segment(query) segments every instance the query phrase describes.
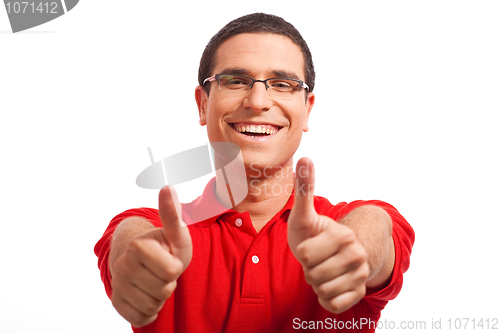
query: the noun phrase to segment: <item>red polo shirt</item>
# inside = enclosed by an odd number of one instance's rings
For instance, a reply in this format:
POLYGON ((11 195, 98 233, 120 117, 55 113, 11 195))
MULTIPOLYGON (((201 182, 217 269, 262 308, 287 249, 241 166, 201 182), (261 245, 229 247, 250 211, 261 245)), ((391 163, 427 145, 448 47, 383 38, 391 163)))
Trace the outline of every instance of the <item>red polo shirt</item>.
MULTIPOLYGON (((150 333, 163 332, 293 332, 299 329, 322 329, 329 332, 373 332, 382 310, 388 301, 396 297, 402 287, 403 273, 409 268, 409 259, 414 240, 414 233, 411 227, 392 205, 379 201, 357 201, 332 205, 327 199, 316 196, 314 204, 317 212, 337 221, 354 209, 363 205, 376 205, 388 212, 393 222, 393 236, 395 247, 395 264, 392 278, 388 285, 381 290, 371 291, 357 304, 350 309, 338 315, 330 313, 321 307, 311 286, 306 283, 302 267, 290 251, 287 240, 287 220, 294 201, 293 193, 285 206, 257 233, 247 212, 241 213, 230 210, 199 223, 190 223, 197 220, 196 212, 209 210, 220 211, 221 205, 214 195, 215 177, 207 185, 202 196, 188 204, 183 204, 183 219, 188 225, 193 244, 193 255, 191 263, 178 280, 176 290, 166 302, 156 321, 142 328, 133 328, 134 332, 150 333)), ((139 216, 147 219, 156 227, 162 226, 157 210, 148 208, 126 210, 113 219, 94 249, 107 294, 111 296, 111 278, 108 267, 108 260, 112 235, 116 227, 123 219, 133 216, 139 216)))

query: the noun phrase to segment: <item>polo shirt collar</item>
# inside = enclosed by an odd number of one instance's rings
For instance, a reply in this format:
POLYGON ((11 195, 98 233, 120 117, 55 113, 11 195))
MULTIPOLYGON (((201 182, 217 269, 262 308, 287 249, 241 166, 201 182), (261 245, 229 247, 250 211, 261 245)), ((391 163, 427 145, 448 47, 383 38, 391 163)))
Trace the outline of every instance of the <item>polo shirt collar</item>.
MULTIPOLYGON (((209 226, 216 222, 219 217, 226 215, 225 217, 231 216, 239 213, 235 210, 224 206, 220 203, 215 194, 216 178, 214 177, 206 185, 202 195, 189 204, 183 206, 184 210, 183 218, 187 225, 195 223, 202 226, 209 226)), ((284 207, 276 215, 273 219, 277 218, 281 218, 284 214, 292 209, 294 201, 294 191, 293 191, 284 207)))

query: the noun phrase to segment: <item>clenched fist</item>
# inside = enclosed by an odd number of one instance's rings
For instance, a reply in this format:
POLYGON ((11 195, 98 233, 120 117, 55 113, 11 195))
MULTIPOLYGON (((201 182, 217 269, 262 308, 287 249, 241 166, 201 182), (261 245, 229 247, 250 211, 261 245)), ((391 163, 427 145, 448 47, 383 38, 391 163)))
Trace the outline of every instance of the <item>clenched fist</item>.
POLYGON ((311 160, 307 158, 302 158, 297 162, 295 181, 295 201, 288 220, 288 242, 292 252, 303 267, 306 282, 311 285, 318 298, 320 304, 327 310, 333 313, 340 313, 348 309, 360 301, 366 293, 366 281, 370 273, 365 250, 357 240, 352 230, 348 227, 335 221, 327 216, 317 214, 314 207, 314 167, 311 160))
MULTIPOLYGON (((182 221, 181 207, 174 189, 169 187, 164 187, 159 194, 159 213, 163 227, 150 230, 132 239, 124 246, 124 250, 119 253, 111 268, 112 278, 112 304, 118 312, 122 316, 134 326, 139 327, 146 325, 154 321, 165 302, 171 295, 176 287, 177 280, 190 263, 192 256, 192 245, 189 230, 182 221)), ((124 232, 130 232, 130 228, 124 232)))

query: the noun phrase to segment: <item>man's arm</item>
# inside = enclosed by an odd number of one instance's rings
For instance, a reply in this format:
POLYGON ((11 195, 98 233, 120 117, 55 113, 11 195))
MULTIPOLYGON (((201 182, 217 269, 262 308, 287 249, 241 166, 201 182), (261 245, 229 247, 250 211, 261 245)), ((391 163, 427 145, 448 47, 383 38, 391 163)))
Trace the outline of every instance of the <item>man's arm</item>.
POLYGON ((353 231, 357 241, 363 247, 366 252, 366 258, 369 268, 369 275, 366 282, 366 287, 370 289, 375 289, 380 288, 387 284, 390 280, 394 266, 395 256, 394 244, 392 237, 392 220, 385 210, 379 207, 371 205, 366 205, 355 209, 338 222, 348 227, 353 231))
POLYGON ((357 303, 365 296, 367 288, 377 288, 383 286, 389 279, 391 275, 395 256, 391 234, 392 222, 387 213, 378 207, 370 206, 360 207, 352 211, 338 222, 325 215, 319 215, 314 209, 314 168, 312 163, 308 158, 303 158, 297 162, 295 185, 295 202, 288 219, 288 241, 291 251, 303 267, 306 282, 311 285, 318 298, 319 303, 327 310, 334 313, 342 313, 357 303))

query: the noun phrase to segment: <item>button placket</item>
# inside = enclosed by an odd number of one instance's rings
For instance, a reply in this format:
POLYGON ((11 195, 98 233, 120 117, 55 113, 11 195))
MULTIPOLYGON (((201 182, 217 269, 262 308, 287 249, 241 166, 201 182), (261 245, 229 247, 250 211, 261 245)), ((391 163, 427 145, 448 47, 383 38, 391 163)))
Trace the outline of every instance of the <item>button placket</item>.
POLYGON ((245 262, 245 267, 242 278, 243 277, 241 294, 242 302, 255 302, 258 300, 259 303, 264 302, 264 281, 268 281, 269 274, 267 265, 262 253, 259 250, 260 246, 255 246, 255 243, 254 246, 250 248, 248 255, 245 262))
POLYGON ((256 232, 251 224, 252 222, 249 216, 241 216, 242 224, 240 227, 237 226, 238 222, 236 218, 234 221, 234 225, 233 230, 236 230, 244 232, 245 239, 250 242, 246 244, 243 266, 242 275, 240 301, 243 304, 264 304, 264 289, 265 281, 268 281, 269 273, 269 268, 267 264, 266 249, 265 245, 267 241, 268 236, 265 232, 261 234, 256 232))

